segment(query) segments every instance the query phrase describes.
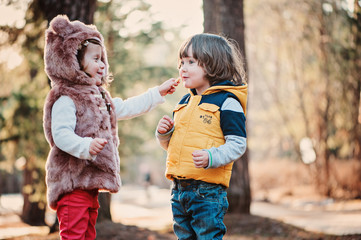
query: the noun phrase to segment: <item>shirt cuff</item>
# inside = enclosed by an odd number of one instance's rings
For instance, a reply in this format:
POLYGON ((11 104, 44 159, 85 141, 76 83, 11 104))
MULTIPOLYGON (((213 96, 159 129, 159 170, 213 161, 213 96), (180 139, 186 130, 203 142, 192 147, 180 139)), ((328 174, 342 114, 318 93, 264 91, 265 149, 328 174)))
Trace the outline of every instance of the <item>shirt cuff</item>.
POLYGON ((150 89, 150 90, 152 94, 152 95, 155 99, 156 100, 155 102, 156 106, 157 104, 161 104, 165 102, 165 97, 161 96, 160 92, 159 91, 159 87, 157 86, 150 89))
POLYGON ((163 134, 159 133, 156 129, 156 136, 160 138, 165 138, 172 134, 174 131, 174 127, 173 125, 172 129, 167 132, 163 134))
POLYGON ((93 138, 88 137, 84 138, 88 141, 89 141, 88 148, 88 153, 89 155, 86 159, 86 160, 95 161, 95 160, 97 156, 98 155, 94 155, 90 154, 90 145, 93 140, 93 138))
POLYGON ((204 152, 205 150, 208 154, 209 162, 208 161, 208 166, 204 168, 207 169, 212 168, 213 161, 213 157, 211 151, 207 149, 203 149, 204 152))

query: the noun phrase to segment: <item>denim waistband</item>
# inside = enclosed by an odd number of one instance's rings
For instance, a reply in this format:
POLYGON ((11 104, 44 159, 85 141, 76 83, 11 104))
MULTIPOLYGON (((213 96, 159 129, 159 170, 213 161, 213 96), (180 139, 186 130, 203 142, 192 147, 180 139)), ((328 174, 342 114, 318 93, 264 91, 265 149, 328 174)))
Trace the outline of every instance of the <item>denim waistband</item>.
MULTIPOLYGON (((208 186, 219 186, 217 185, 219 184, 210 183, 199 180, 189 179, 176 179, 176 177, 173 181, 173 187, 176 189, 185 189, 189 188, 189 189, 193 188, 197 188, 201 186, 205 187, 208 186)), ((225 187, 221 185, 218 185, 221 186, 225 188, 225 187)))

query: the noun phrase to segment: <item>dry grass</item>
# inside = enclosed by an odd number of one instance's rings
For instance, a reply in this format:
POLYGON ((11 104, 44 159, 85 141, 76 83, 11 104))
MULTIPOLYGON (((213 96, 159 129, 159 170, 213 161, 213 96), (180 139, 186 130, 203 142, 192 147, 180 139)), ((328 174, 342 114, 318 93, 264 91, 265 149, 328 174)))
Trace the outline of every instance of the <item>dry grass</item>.
POLYGON ((330 166, 330 183, 331 189, 330 196, 323 195, 320 190, 320 185, 316 184, 315 176, 318 174, 314 165, 306 165, 299 162, 283 160, 269 160, 260 162, 250 162, 251 187, 254 199, 270 201, 277 203, 282 199, 296 198, 300 199, 307 198, 314 200, 320 200, 330 197, 339 200, 346 200, 356 198, 360 198, 361 188, 361 176, 360 163, 354 160, 344 161, 331 161, 330 166))

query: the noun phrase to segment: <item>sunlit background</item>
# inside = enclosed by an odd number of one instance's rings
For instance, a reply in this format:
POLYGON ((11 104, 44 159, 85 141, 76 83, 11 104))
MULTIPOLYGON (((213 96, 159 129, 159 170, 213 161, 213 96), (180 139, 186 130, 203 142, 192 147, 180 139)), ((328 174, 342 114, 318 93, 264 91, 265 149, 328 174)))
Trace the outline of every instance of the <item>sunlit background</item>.
MULTIPOLYGON (((139 34, 140 31, 150 32, 151 28, 151 23, 157 21, 162 22, 164 29, 170 31, 165 33, 164 38, 167 41, 180 41, 180 39, 176 39, 172 31, 174 29, 179 29, 180 37, 184 39, 194 34, 203 32, 203 20, 202 1, 200 0, 171 1, 153 0, 146 0, 151 6, 147 12, 137 10, 133 11, 138 6, 139 2, 137 1, 125 1, 121 8, 114 12, 120 16, 124 15, 132 11, 133 12, 129 15, 124 23, 124 27, 119 31, 119 35, 122 37, 139 34)), ((14 26, 19 29, 23 28, 25 25, 25 14, 30 0, 25 0, 19 1, 15 4, 8 5, 2 0, 0 7, 0 26, 8 25, 9 26, 14 26)), ((1 49, 0 60, 1 63, 5 62, 10 70, 20 65, 22 60, 22 57, 19 49, 9 49, 1 49)), ((157 63, 162 64, 165 62, 158 58, 152 58, 157 63)), ((99 0, 99 2, 107 3, 108 1, 99 0)), ((2 41, 5 41, 4 36, 2 41)))
MULTIPOLYGON (((351 0, 314 0, 300 1, 278 0, 244 0, 245 40, 249 85, 247 122, 250 171, 253 200, 293 205, 296 199, 303 207, 307 202, 323 201, 327 203, 360 198, 360 160, 356 142, 361 122, 361 109, 359 94, 357 90, 360 69, 357 68, 357 35, 355 6, 360 7, 361 1, 351 0)), ((43 60, 44 34, 47 24, 45 20, 36 16, 37 10, 31 8, 32 0, 0 0, 0 188, 0 192, 18 193, 22 190, 32 192, 32 186, 20 186, 25 177, 23 170, 26 165, 40 170, 33 173, 35 193, 31 201, 45 204, 44 166, 49 148, 42 131, 42 109, 49 86, 45 73, 43 60)), ((115 80, 108 89, 114 97, 128 98, 140 94, 172 77, 177 77, 177 52, 181 43, 191 35, 203 32, 203 0, 116 0, 110 1, 98 0, 93 22, 105 39, 111 71, 115 80)), ((152 112, 135 119, 119 122, 121 176, 125 186, 143 186, 148 173, 154 186, 168 190, 170 183, 164 176, 166 154, 157 144, 154 133, 158 120, 165 114, 171 115, 174 107, 187 90, 180 85, 175 94, 166 97, 167 101, 152 112)), ((361 209, 360 203, 356 201, 354 209, 361 209)), ((139 214, 136 209, 130 208, 131 214, 139 214)), ((114 218, 124 219, 119 212, 114 218)), ((156 192, 161 196, 168 196, 163 192, 156 192)))

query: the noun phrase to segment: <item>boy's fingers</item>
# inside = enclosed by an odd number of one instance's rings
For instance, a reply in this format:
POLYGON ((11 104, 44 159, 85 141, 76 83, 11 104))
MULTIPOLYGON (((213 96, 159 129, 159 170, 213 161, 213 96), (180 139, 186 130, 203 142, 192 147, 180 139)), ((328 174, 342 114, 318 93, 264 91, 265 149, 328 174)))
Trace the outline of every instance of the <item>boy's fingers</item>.
POLYGON ((198 150, 195 151, 191 154, 195 157, 199 157, 202 156, 202 151, 198 150))
POLYGON ((168 121, 167 121, 163 123, 163 126, 166 128, 172 128, 172 123, 168 121))
POLYGON ((163 119, 165 119, 169 121, 171 121, 171 118, 169 116, 165 115, 164 114, 163 119))
POLYGON ((162 134, 166 133, 167 131, 167 129, 165 127, 161 126, 158 128, 158 132, 162 134))
POLYGON ((193 161, 198 163, 202 161, 204 159, 201 157, 197 156, 193 156, 193 161))
POLYGON ((163 132, 166 132, 167 130, 164 126, 160 126, 159 130, 163 132))
POLYGON ((166 115, 162 118, 167 121, 172 125, 174 124, 173 120, 168 116, 166 115))
POLYGON ((198 163, 199 164, 195 163, 195 167, 198 168, 202 168, 204 166, 202 164, 198 163))

